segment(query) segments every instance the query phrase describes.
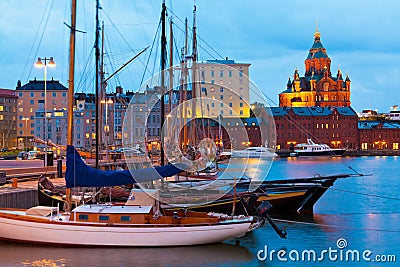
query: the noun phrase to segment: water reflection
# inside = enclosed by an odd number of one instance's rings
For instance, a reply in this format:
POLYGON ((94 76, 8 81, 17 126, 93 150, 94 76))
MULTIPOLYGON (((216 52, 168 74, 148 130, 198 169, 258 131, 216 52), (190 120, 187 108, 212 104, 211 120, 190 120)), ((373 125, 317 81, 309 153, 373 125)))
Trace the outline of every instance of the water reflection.
POLYGON ((216 244, 200 246, 165 248, 73 248, 36 246, 32 245, 4 242, 0 241, 0 252, 1 266, 202 266, 209 265, 211 260, 213 264, 221 265, 226 264, 245 264, 253 259, 253 255, 245 247, 231 244, 216 244))

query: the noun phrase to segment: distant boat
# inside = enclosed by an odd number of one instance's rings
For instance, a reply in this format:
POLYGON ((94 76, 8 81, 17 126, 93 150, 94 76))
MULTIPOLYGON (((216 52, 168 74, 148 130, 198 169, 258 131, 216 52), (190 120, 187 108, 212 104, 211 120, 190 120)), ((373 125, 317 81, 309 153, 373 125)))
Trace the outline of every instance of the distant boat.
POLYGON ((248 147, 247 149, 243 150, 235 150, 231 151, 231 157, 234 158, 271 158, 278 157, 278 156, 274 151, 274 149, 265 147, 248 147))
POLYGON ((326 144, 317 144, 313 142, 309 137, 306 142, 308 143, 303 143, 297 144, 294 148, 294 152, 299 156, 320 156, 324 155, 333 156, 342 156, 343 154, 346 150, 346 148, 331 148, 326 144))

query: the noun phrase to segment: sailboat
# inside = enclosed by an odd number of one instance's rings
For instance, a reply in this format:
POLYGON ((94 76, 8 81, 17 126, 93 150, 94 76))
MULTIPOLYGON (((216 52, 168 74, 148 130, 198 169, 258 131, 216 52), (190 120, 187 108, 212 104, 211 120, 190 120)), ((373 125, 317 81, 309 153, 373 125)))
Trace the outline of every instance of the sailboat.
MULTIPOLYGON (((151 180, 173 174, 180 170, 180 166, 170 164, 156 169, 148 168, 135 171, 129 174, 123 171, 103 171, 86 166, 72 145, 73 113, 73 100, 74 64, 76 12, 76 0, 72 0, 72 5, 70 45, 69 109, 68 118, 67 153, 67 168, 66 181, 68 206, 65 212, 60 212, 58 207, 50 207, 38 206, 23 210, 0 208, 0 238, 13 241, 56 245, 77 246, 173 246, 195 245, 219 242, 229 239, 241 237, 258 225, 252 216, 228 216, 223 214, 190 212, 186 210, 169 214, 161 214, 157 209, 157 205, 138 203, 119 205, 104 204, 82 205, 77 207, 71 211, 71 188, 77 186, 100 186, 133 183, 132 177, 147 180, 151 180)), ((165 19, 166 8, 165 2, 163 2, 162 13, 165 19)), ((135 200, 135 195, 132 195, 131 200, 135 200)))

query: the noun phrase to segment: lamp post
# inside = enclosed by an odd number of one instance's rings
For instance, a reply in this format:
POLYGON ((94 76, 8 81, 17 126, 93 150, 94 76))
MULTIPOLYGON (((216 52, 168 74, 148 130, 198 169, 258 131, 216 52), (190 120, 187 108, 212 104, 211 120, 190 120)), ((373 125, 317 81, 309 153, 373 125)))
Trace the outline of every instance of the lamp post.
POLYGON ((47 98, 47 80, 46 82, 47 74, 47 67, 54 68, 56 65, 52 57, 46 58, 48 57, 41 58, 39 57, 37 63, 36 61, 35 66, 38 68, 43 68, 44 72, 44 122, 45 148, 44 167, 47 167, 47 145, 48 141, 47 132, 47 98), (42 60, 43 61, 45 62, 43 64, 42 60))
POLYGON ((25 121, 25 143, 27 149, 28 147, 28 128, 27 126, 29 119, 28 117, 25 117, 21 119, 25 121))

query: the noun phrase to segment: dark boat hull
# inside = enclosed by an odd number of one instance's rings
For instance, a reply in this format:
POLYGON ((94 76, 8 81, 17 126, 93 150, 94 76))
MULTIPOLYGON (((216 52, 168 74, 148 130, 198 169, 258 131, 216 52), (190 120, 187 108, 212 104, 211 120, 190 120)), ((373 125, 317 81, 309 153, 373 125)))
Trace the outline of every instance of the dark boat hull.
POLYGON ((334 150, 328 151, 329 150, 323 151, 296 151, 297 155, 300 156, 342 156, 346 150, 347 149, 336 149, 338 150, 334 150))
MULTIPOLYGON (((258 189, 253 192, 245 192, 244 189, 248 187, 248 183, 244 183, 238 184, 236 195, 232 192, 217 200, 207 204, 191 206, 186 208, 194 211, 209 211, 230 214, 234 211, 234 214, 257 215, 257 209, 263 201, 268 201, 272 206, 268 214, 292 214, 313 215, 313 208, 315 204, 335 181, 342 176, 331 176, 333 177, 320 179, 318 178, 310 178, 274 181, 263 182, 258 189)), ((183 209, 179 207, 168 207, 164 206, 165 209, 176 210, 183 209)))
MULTIPOLYGON (((314 205, 334 182, 339 178, 344 178, 349 176, 344 175, 334 176, 315 178, 306 178, 272 181, 264 181, 254 192, 248 192, 249 182, 237 183, 236 194, 232 191, 221 198, 210 203, 186 207, 187 209, 195 211, 204 211, 231 214, 234 210, 234 214, 257 215, 257 208, 261 205, 263 201, 268 201, 272 206, 269 214, 293 214, 312 215, 314 205)), ((65 201, 59 196, 52 195, 48 191, 39 186, 38 195, 39 205, 52 206, 58 206, 62 211, 65 201)), ((180 210, 183 208, 165 205, 162 208, 170 210, 180 210)), ((125 201, 125 199, 118 200, 114 197, 113 201, 125 201)))

